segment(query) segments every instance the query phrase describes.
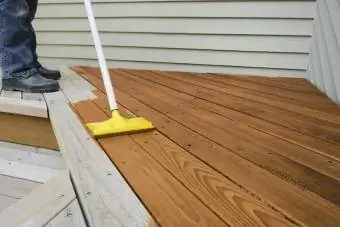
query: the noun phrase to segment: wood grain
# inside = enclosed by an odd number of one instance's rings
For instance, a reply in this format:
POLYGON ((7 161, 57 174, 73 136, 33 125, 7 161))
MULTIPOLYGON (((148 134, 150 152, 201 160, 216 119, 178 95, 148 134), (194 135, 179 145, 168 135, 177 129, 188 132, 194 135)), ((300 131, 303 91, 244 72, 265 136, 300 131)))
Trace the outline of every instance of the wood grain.
MULTIPOLYGON (((99 139, 98 141, 104 149, 107 154, 123 174, 129 183, 135 191, 141 198, 158 222, 163 226, 205 226, 209 225, 218 226, 225 226, 226 224, 212 212, 194 196, 157 162, 140 147, 137 143, 132 140, 130 136, 121 136, 117 138, 111 138, 99 139)), ((99 109, 94 103, 85 101, 75 104, 74 107, 79 115, 86 123, 104 120, 108 118, 106 114, 99 109), (89 109, 93 110, 91 112, 87 111, 89 109)))
POLYGON ((336 179, 340 179, 339 162, 335 161, 333 169, 329 172, 329 164, 324 156, 312 152, 310 156, 316 156, 320 162, 315 163, 313 157, 310 158, 308 165, 316 168, 320 168, 319 163, 323 164, 322 170, 335 177, 334 179, 323 174, 299 163, 296 161, 304 161, 306 157, 303 153, 298 156, 304 149, 273 137, 267 134, 256 131, 247 127, 241 127, 229 120, 213 113, 188 106, 175 99, 172 99, 175 94, 167 94, 163 91, 156 94, 157 89, 152 83, 150 87, 135 83, 131 80, 121 79, 120 74, 115 74, 115 84, 130 95, 157 109, 164 114, 171 117, 189 128, 202 135, 206 135, 209 139, 231 150, 242 157, 255 163, 276 175, 305 189, 312 191, 336 204, 340 204, 340 196, 337 189, 340 187, 340 182, 336 179), (291 154, 299 160, 290 159, 291 154), (282 148, 277 152, 277 143, 282 148), (326 188, 323 185, 331 185, 326 188), (172 103, 180 103, 175 105, 172 103))
MULTIPOLYGON (((242 81, 250 82, 256 84, 258 84, 270 87, 275 87, 291 91, 303 92, 308 94, 311 93, 315 93, 315 87, 310 83, 307 80, 299 78, 283 78, 279 77, 271 78, 259 76, 234 76, 235 79, 242 81)), ((320 91, 316 93, 318 93, 322 96, 324 96, 324 94, 320 91)), ((216 73, 212 75, 216 75, 223 76, 223 74, 220 74, 216 73)))
MULTIPOLYGON (((319 171, 328 174, 336 179, 340 179, 340 163, 335 160, 329 162, 330 159, 322 155, 311 152, 308 150, 292 144, 288 142, 245 126, 218 114, 207 111, 208 107, 204 106, 206 102, 199 106, 194 106, 190 104, 197 99, 188 96, 181 98, 186 95, 181 94, 181 96, 177 95, 173 90, 158 85, 151 82, 138 79, 134 80, 139 83, 138 85, 134 84, 133 86, 143 86, 143 92, 145 92, 148 88, 160 92, 162 97, 161 100, 164 100, 170 104, 168 108, 162 106, 162 110, 160 111, 168 112, 172 109, 178 109, 178 111, 185 111, 190 114, 207 122, 212 125, 225 131, 242 139, 249 138, 252 138, 251 142, 247 139, 249 143, 254 143, 267 149, 280 154, 288 158, 291 158, 319 171), (179 103, 175 106, 171 106, 172 103, 179 103), (307 156, 311 160, 306 160, 307 156), (320 162, 312 163, 316 160, 320 162), (331 167, 332 163, 336 165, 331 167), (276 146, 283 147, 280 149, 276 146), (204 110, 200 107, 205 107, 204 110), (328 168, 334 168, 332 170, 328 168)), ((116 74, 116 80, 118 76, 124 74, 116 74)), ((130 77, 128 79, 136 79, 130 77)), ((129 84, 125 80, 124 83, 129 84)), ((336 148, 340 150, 340 146, 336 148)), ((223 138, 227 140, 227 137, 223 138)))
MULTIPOLYGON (((261 168, 243 159, 221 146, 192 131, 168 117, 161 114, 156 110, 132 97, 122 92, 118 89, 117 91, 118 101, 135 114, 146 117, 154 122, 159 130, 186 150, 207 163, 214 168, 232 179, 247 190, 260 196, 261 198, 285 213, 290 217, 294 217, 297 220, 310 225, 330 225, 338 223, 339 209, 307 191, 303 191, 289 184, 270 174, 261 168), (298 212, 304 208, 308 206, 308 211, 304 212, 298 212), (324 214, 329 218, 324 218, 324 214), (186 135, 185 138, 181 135, 186 135), (322 223, 325 221, 329 223, 322 223)), ((95 84, 99 84, 98 88, 100 89, 100 80, 86 74, 87 77, 92 77, 91 83, 95 84)))
MULTIPOLYGON (((163 77, 157 74, 151 73, 143 73, 136 74, 134 80, 140 78, 144 78, 152 82, 160 84, 204 100, 227 107, 246 114, 287 127, 292 129, 335 144, 340 144, 340 127, 336 124, 328 122, 324 120, 306 116, 302 116, 299 114, 295 114, 292 112, 283 111, 278 108, 274 107, 258 102, 249 101, 235 96, 229 96, 223 93, 217 92, 209 89, 191 86, 177 80, 172 79, 168 77, 163 77)), ((127 74, 119 70, 119 75, 130 76, 131 79, 132 74, 127 74)))
POLYGON ((21 163, 32 165, 54 169, 62 169, 65 167, 63 158, 61 157, 60 152, 52 151, 54 150, 49 150, 49 153, 45 152, 39 152, 39 148, 15 144, 0 141, 0 158, 5 159, 9 161, 15 161, 21 163), (55 154, 51 153, 54 152, 55 154))
MULTIPOLYGON (((264 203, 256 198, 249 195, 241 188, 192 155, 157 131, 153 133, 146 133, 131 135, 132 139, 140 145, 153 159, 157 161, 180 182, 184 185, 207 206, 222 218, 225 222, 229 222, 231 225, 242 226, 257 225, 255 226, 274 225, 282 225, 289 226, 294 224, 286 220, 282 214, 277 213, 264 203)), ((103 93, 98 92, 97 97, 102 100, 98 103, 102 111, 107 112, 108 105, 105 101, 105 97, 103 93)), ((120 110, 123 115, 131 116, 125 108, 120 105, 120 110)))
MULTIPOLYGON (((229 77, 224 78, 223 83, 210 79, 211 78, 220 78, 216 76, 209 76, 205 74, 198 74, 194 76, 189 75, 182 73, 156 72, 158 74, 172 78, 199 87, 206 88, 226 94, 236 96, 247 100, 251 100, 255 102, 260 102, 271 106, 275 106, 292 112, 291 108, 287 108, 283 105, 279 105, 283 102, 299 107, 303 107, 308 109, 321 111, 326 112, 340 113, 340 109, 328 98, 312 94, 307 95, 302 92, 284 92, 284 95, 282 95, 282 89, 278 91, 274 89, 269 88, 265 89, 253 89, 254 85, 250 83, 244 85, 245 82, 237 83, 229 77)), ((303 113, 303 111, 299 111, 298 113, 303 113)), ((124 71, 130 71, 129 69, 124 71)))
POLYGON ((28 195, 9 208, 4 212, 0 214, 0 226, 25 226, 29 227, 44 226, 52 219, 65 207, 73 201, 76 197, 70 180, 68 171, 65 170, 56 177, 52 179, 46 183, 41 185, 34 190, 28 195))
POLYGON ((11 197, 18 198, 18 199, 22 198, 31 192, 37 187, 41 184, 36 182, 21 179, 2 175, 0 175, 0 186, 1 184, 0 191, 0 195, 10 196, 11 197))
MULTIPOLYGON (((320 91, 316 89, 313 91, 307 93, 300 90, 299 91, 287 90, 282 88, 264 85, 244 80, 240 80, 235 76, 220 76, 208 74, 188 74, 188 75, 197 77, 204 78, 206 83, 211 83, 215 85, 224 86, 225 84, 235 86, 241 88, 246 92, 248 90, 264 93, 269 95, 276 96, 288 99, 298 100, 303 102, 314 103, 318 100, 322 101, 321 105, 325 106, 330 105, 335 105, 326 95, 320 95, 320 91)), ((186 73, 180 73, 180 75, 186 75, 186 73)), ((268 80, 272 80, 269 77, 268 80)))
POLYGON ((5 141, 27 145, 37 147, 46 148, 55 150, 59 150, 59 147, 53 131, 51 123, 48 119, 18 115, 4 113, 0 113, 0 128, 3 130, 0 130, 0 140, 5 141))
POLYGON ((44 101, 30 100, 24 100, 17 98, 12 98, 4 97, 0 96, 0 112, 10 113, 29 116, 39 117, 44 118, 48 118, 48 113, 46 105, 44 101))
POLYGON ((44 227, 68 227, 66 226, 73 227, 86 227, 86 224, 81 210, 77 199, 75 199, 71 204, 66 207, 53 219, 44 227))
MULTIPOLYGON (((78 197, 81 203, 84 214, 90 226, 148 226, 155 222, 154 220, 134 193, 121 175, 97 143, 91 139, 90 135, 86 131, 84 127, 70 108, 69 104, 63 93, 59 92, 43 94, 50 110, 50 116, 65 162, 71 173, 73 183, 76 187, 78 197)), ((68 89, 63 86, 62 89, 68 89)))

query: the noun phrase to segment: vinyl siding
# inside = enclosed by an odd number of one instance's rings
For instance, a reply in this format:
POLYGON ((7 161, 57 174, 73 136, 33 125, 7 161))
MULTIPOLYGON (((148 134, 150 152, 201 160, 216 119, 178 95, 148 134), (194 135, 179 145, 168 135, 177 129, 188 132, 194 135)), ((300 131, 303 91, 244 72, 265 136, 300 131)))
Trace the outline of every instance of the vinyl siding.
POLYGON ((340 0, 318 0, 316 7, 316 13, 311 52, 309 60, 308 75, 309 80, 316 85, 319 89, 327 94, 333 101, 340 103, 340 0))
MULTIPOLYGON (((313 27, 313 22, 315 11, 315 1, 159 1, 130 1, 98 0, 93 2, 94 10, 100 32, 106 58, 110 67, 153 69, 202 72, 216 72, 273 76, 305 77, 308 63, 308 55, 313 27)), ((98 65, 86 16, 85 8, 81 0, 41 0, 35 22, 34 22, 38 40, 38 53, 42 62, 48 64, 75 64, 98 65)))

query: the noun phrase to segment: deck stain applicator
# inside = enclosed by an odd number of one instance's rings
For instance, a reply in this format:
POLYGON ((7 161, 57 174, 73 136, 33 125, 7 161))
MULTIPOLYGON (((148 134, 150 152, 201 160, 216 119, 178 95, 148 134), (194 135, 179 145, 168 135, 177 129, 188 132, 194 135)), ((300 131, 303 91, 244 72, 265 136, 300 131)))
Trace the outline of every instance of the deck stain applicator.
POLYGON ((154 127, 152 123, 145 119, 140 117, 132 118, 125 118, 121 116, 119 112, 117 103, 109 73, 103 51, 98 32, 95 20, 92 9, 91 0, 84 0, 85 6, 90 27, 92 36, 94 41, 96 51, 101 71, 110 108, 112 115, 110 119, 106 121, 100 122, 88 123, 87 126, 91 133, 95 137, 103 137, 124 134, 128 134, 141 132, 148 131, 154 129, 154 127))

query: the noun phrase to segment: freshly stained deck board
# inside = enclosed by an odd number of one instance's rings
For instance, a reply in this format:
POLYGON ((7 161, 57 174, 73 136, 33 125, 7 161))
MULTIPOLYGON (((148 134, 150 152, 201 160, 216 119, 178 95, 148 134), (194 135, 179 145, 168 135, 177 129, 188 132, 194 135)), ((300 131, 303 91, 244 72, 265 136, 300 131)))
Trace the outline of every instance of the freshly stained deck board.
MULTIPOLYGON (((183 122, 177 122, 163 114, 159 113, 160 109, 153 106, 149 103, 145 101, 141 102, 135 99, 140 99, 140 96, 133 98, 120 91, 118 85, 117 95, 119 102, 129 109, 132 112, 150 119, 155 123, 158 129, 173 141, 180 145, 188 152, 199 158, 220 172, 229 177, 247 190, 253 193, 276 208, 294 219, 307 225, 327 225, 331 226, 339 224, 339 207, 331 204, 317 196, 307 191, 303 191, 283 181, 250 162, 243 159, 224 148, 187 128, 182 125, 183 122), (185 138, 181 137, 185 134, 185 138)), ((102 82, 95 79, 92 75, 87 74, 83 76, 87 78, 95 85, 103 91, 102 82)), ((127 87, 124 91, 132 92, 127 87)), ((159 99, 158 95, 154 95, 155 99, 159 99)), ((173 110, 171 114, 176 113, 173 110)), ((114 83, 117 88, 117 83, 114 83)))
POLYGON ((237 76, 221 76, 201 74, 193 74, 195 75, 181 73, 180 75, 186 75, 199 77, 204 78, 206 83, 211 83, 223 87, 225 84, 234 86, 248 90, 254 91, 280 97, 296 100, 304 101, 308 103, 315 103, 317 99, 323 102, 318 104, 325 105, 335 104, 325 95, 320 95, 320 92, 311 92, 307 94, 303 92, 299 91, 290 91, 282 88, 253 83, 253 82, 243 80, 239 80, 237 76))
POLYGON ((249 115, 287 127, 300 132, 308 134, 317 138, 325 140, 336 144, 340 144, 340 134, 339 125, 324 121, 324 120, 302 116, 278 109, 265 104, 252 102, 232 96, 226 96, 226 94, 220 93, 209 89, 199 88, 193 86, 189 86, 184 83, 168 78, 164 78, 151 73, 145 74, 143 72, 134 77, 130 74, 119 71, 114 79, 119 79, 118 76, 124 76, 144 84, 148 82, 139 78, 140 77, 144 78, 147 77, 152 82, 156 82, 166 86, 191 95, 195 98, 195 97, 236 110, 249 115))
MULTIPOLYGON (((293 78, 269 78, 258 76, 234 76, 235 79, 242 81, 250 82, 256 84, 264 85, 270 87, 275 87, 288 90, 289 91, 293 91, 309 93, 318 93, 322 96, 324 96, 325 95, 321 92, 316 90, 314 86, 303 79, 293 78), (300 81, 300 83, 296 82, 300 81)), ((223 77, 223 75, 219 74, 215 74, 221 76, 223 77)))
POLYGON ((130 80, 120 80, 116 72, 114 81, 118 87, 125 91, 130 95, 152 106, 161 112, 184 124, 189 128, 202 135, 204 135, 208 132, 206 136, 211 140, 231 150, 242 157, 262 167, 276 175, 303 188, 314 192, 338 205, 340 204, 340 197, 338 189, 340 186, 340 181, 335 179, 340 179, 340 163, 334 160, 333 169, 324 157, 318 154, 312 153, 315 156, 319 156, 317 164, 312 155, 309 160, 308 166, 303 165, 294 160, 290 159, 291 154, 296 157, 299 162, 304 161, 304 157, 303 153, 295 156, 294 152, 301 153, 300 147, 291 144, 284 141, 279 141, 275 143, 276 138, 258 131, 247 132, 247 127, 240 127, 229 120, 219 116, 207 111, 201 111, 198 108, 194 109, 181 103, 176 105, 172 105, 177 101, 171 96, 176 95, 171 93, 167 94, 163 91, 160 91, 155 98, 155 87, 148 87, 141 84, 137 84, 130 80), (310 168, 309 166, 316 168, 322 168, 320 172, 310 168), (277 152, 277 143, 283 147, 277 152), (283 157, 285 151, 291 153, 283 157), (330 177, 321 172, 327 172, 330 177), (323 185, 329 185, 329 187, 323 187, 323 185), (184 107, 179 108, 177 107, 183 105, 184 107), (255 139, 253 141, 247 138, 255 139), (323 163, 323 166, 317 166, 323 163))
MULTIPOLYGON (((123 174, 129 183, 135 191, 141 198, 153 215, 162 226, 180 226, 178 225, 188 226, 192 225, 197 226, 206 226, 210 224, 214 226, 225 226, 225 223, 221 220, 194 196, 173 177, 168 173, 139 146, 128 136, 123 137, 99 139, 98 141, 104 149, 107 154, 123 174), (139 171, 139 175, 134 173, 139 171)), ((85 123, 104 120, 108 119, 107 115, 103 112, 91 102, 84 102, 75 105, 75 109, 85 123)))
POLYGON ((294 131, 285 127, 247 115, 233 110, 222 107, 222 106, 199 99, 195 99, 190 102, 193 106, 198 106, 207 110, 225 117, 230 119, 241 124, 251 127, 289 142, 306 148, 310 150, 326 156, 332 158, 329 160, 334 159, 340 161, 339 145, 337 145, 323 141, 302 133, 294 131))
MULTIPOLYGON (((277 213, 264 203, 251 196, 241 189, 235 184, 198 159, 191 155, 187 154, 185 150, 158 132, 146 133, 131 135, 132 140, 131 143, 135 142, 156 161, 157 161, 180 182, 188 188, 194 195, 202 200, 202 202, 226 222, 232 225, 259 225, 271 223, 272 224, 289 226, 293 224, 284 218, 284 216, 277 213), (249 208, 244 207, 245 202, 249 204, 249 208)), ((107 101, 105 104, 105 96, 97 92, 98 99, 92 101, 102 108, 101 109, 109 115, 110 114, 107 110, 107 101)), ((120 107, 121 112, 128 117, 130 117, 125 108, 120 107)), ((84 105, 79 103, 74 105, 84 105)))
MULTIPOLYGON (((279 92, 268 91, 266 92, 259 92, 258 90, 246 89, 242 87, 236 86, 229 84, 229 81, 226 77, 223 84, 210 80, 210 77, 202 73, 201 76, 189 76, 185 74, 162 72, 154 72, 162 76, 167 76, 174 79, 202 88, 206 88, 226 94, 235 96, 249 100, 275 106, 281 108, 283 108, 282 102, 284 102, 294 106, 301 106, 309 109, 327 112, 328 110, 333 111, 337 110, 335 105, 328 105, 332 102, 326 97, 314 96, 311 94, 306 95, 302 93, 298 93, 294 94, 291 92, 286 93, 286 96, 281 96, 279 92), (276 106, 275 104, 279 104, 276 106)), ((290 111, 291 111, 291 108, 284 108, 290 111)), ((126 70, 128 72, 132 72, 134 71, 126 70)), ((252 86, 247 86, 248 88, 252 86)))
MULTIPOLYGON (((170 108, 164 107, 160 108, 166 115, 172 107, 173 110, 184 111, 196 118, 199 118, 209 124, 228 132, 233 135, 238 136, 241 141, 245 138, 252 138, 251 141, 248 139, 249 143, 254 143, 264 147, 272 152, 276 152, 277 146, 286 148, 278 153, 289 158, 291 157, 298 161, 307 162, 308 167, 308 160, 305 160, 306 155, 309 155, 311 162, 309 166, 316 168, 328 174, 336 179, 340 179, 340 163, 336 161, 334 163, 333 170, 331 170, 332 167, 329 162, 329 158, 327 158, 322 155, 312 153, 308 150, 292 144, 280 139, 244 126, 236 123, 229 119, 201 109, 200 106, 194 106, 190 105, 192 97, 187 97, 187 99, 182 99, 170 90, 166 88, 159 88, 151 83, 147 83, 153 91, 159 91, 161 96, 160 99, 165 101, 170 108), (175 106, 170 106, 174 103, 180 103, 175 106), (320 162, 313 163, 315 159, 320 162)), ((138 85, 135 87, 127 81, 122 81, 122 83, 117 83, 117 85, 123 84, 123 83, 132 88, 138 89, 138 85)), ((225 134, 221 133, 221 139, 223 136, 222 145, 227 138, 225 134)), ((142 87, 140 92, 145 92, 149 89, 146 87, 142 87)), ((150 103, 153 107, 152 100, 145 103, 150 103)), ((153 93, 149 93, 151 97, 153 93)), ((195 128, 194 124, 191 128, 195 128)))
POLYGON ((50 121, 47 119, 42 118, 19 115, 4 113, 0 113, 0 140, 5 141, 27 145, 37 147, 46 148, 56 150, 60 150, 52 128, 50 121))

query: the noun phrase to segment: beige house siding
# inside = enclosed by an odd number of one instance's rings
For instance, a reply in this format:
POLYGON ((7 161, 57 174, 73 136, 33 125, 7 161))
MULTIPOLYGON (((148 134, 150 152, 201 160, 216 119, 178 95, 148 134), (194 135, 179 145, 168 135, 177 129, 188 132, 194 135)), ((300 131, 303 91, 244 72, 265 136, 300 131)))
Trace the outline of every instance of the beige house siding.
POLYGON ((340 103, 340 0, 318 0, 316 7, 316 14, 313 37, 312 40, 312 46, 308 69, 308 77, 312 83, 314 83, 317 87, 328 95, 333 101, 340 103))
MULTIPOLYGON (((106 58, 110 67, 153 69, 190 71, 201 72, 222 72, 226 73, 277 76, 305 77, 307 73, 308 57, 313 29, 313 20, 315 13, 315 1, 159 1, 128 1, 98 0, 93 3, 106 58)), ((38 53, 42 62, 47 64, 70 65, 75 64, 98 65, 88 25, 84 6, 82 0, 40 0, 35 26, 39 43, 38 53)))

